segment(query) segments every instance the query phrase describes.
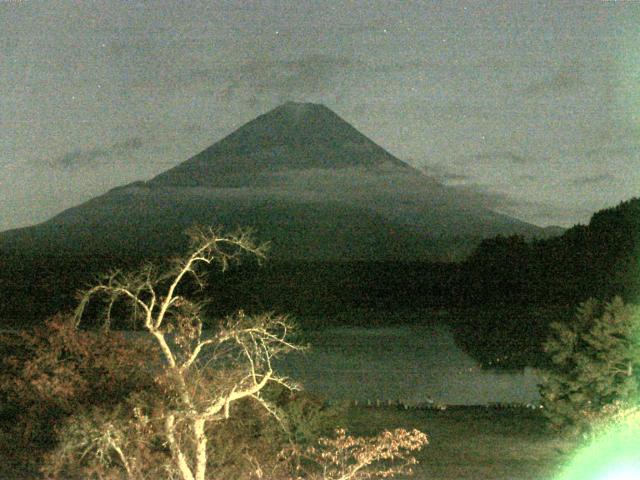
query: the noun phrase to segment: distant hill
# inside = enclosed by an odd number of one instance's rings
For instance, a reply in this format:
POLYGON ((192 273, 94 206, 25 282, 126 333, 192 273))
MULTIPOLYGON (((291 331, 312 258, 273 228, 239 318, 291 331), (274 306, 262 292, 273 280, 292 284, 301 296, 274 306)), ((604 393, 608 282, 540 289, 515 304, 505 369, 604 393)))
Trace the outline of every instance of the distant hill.
POLYGON ((421 173, 377 145, 336 114, 322 105, 289 102, 258 117, 188 160, 146 182, 137 182, 113 189, 105 194, 64 212, 39 225, 0 233, 0 251, 7 253, 51 252, 73 255, 97 254, 138 256, 161 255, 181 249, 184 239, 182 232, 192 223, 254 227, 260 240, 271 241, 273 259, 338 261, 421 260, 461 257, 472 250, 483 237, 518 234, 528 238, 549 236, 550 231, 485 208, 468 197, 460 198, 454 190, 421 173))
POLYGON ((622 295, 629 301, 640 301, 640 199, 634 198, 617 205, 594 213, 588 225, 577 225, 567 230, 561 236, 529 242, 523 238, 515 236, 508 237, 502 236, 483 240, 465 263, 463 276, 467 279, 464 296, 469 302, 496 303, 550 303, 557 302, 572 304, 582 301, 591 296, 607 299, 615 295, 622 295))

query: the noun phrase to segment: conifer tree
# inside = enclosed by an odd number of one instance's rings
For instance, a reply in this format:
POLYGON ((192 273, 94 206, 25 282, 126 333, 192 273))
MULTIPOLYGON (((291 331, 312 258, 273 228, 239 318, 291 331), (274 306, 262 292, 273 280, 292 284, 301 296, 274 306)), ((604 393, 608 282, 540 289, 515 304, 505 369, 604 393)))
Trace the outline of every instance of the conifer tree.
POLYGON ((554 429, 574 434, 587 433, 590 429, 593 419, 615 403, 621 402, 633 404, 638 400, 639 387, 638 374, 640 366, 640 309, 631 305, 625 305, 620 297, 615 297, 610 303, 604 303, 591 298, 579 305, 575 319, 566 323, 554 322, 551 326, 552 331, 544 346, 553 366, 543 373, 543 383, 540 388, 542 399, 543 412, 554 429))

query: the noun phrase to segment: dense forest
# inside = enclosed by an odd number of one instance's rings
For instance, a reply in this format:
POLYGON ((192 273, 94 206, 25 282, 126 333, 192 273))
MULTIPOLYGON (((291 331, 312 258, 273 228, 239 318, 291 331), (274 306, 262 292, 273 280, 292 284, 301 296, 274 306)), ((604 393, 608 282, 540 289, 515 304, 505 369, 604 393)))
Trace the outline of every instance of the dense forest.
POLYGON ((520 236, 498 237, 483 240, 467 259, 458 263, 314 263, 268 264, 261 268, 249 267, 229 273, 217 284, 228 286, 230 290, 217 292, 217 296, 239 298, 243 296, 245 305, 255 304, 259 307, 280 308, 300 314, 307 312, 329 313, 346 308, 394 309, 399 308, 455 308, 459 307, 576 305, 590 297, 606 299, 619 295, 633 303, 640 293, 640 199, 632 199, 612 208, 596 212, 588 225, 576 225, 558 237, 529 241, 520 236))
POLYGON ((500 237, 484 240, 462 266, 460 279, 461 295, 467 303, 575 304, 589 297, 609 298, 615 295, 621 295, 628 301, 635 301, 640 293, 640 199, 634 198, 615 207, 599 211, 593 215, 588 225, 578 225, 569 229, 561 236, 548 239, 526 242, 520 237, 500 237))
MULTIPOLYGON (((321 327, 329 323, 381 324, 393 321, 424 322, 424 312, 450 312, 447 317, 465 346, 486 365, 497 351, 511 351, 514 360, 509 366, 516 367, 531 361, 530 351, 537 352, 547 332, 547 325, 559 316, 570 315, 576 305, 590 297, 606 300, 619 294, 628 302, 635 302, 640 294, 640 199, 635 198, 594 214, 588 225, 576 225, 558 237, 529 241, 519 236, 484 239, 466 260, 455 263, 433 262, 360 262, 338 263, 267 262, 263 266, 248 262, 222 273, 212 269, 209 288, 205 293, 212 316, 224 315, 241 308, 247 311, 272 311, 291 314, 307 325, 321 327)), ((69 257, 48 254, 23 256, 4 254, 2 260, 0 318, 17 325, 37 322, 58 311, 72 309, 75 304, 75 292, 107 269, 136 267, 142 259, 93 256, 69 257)))

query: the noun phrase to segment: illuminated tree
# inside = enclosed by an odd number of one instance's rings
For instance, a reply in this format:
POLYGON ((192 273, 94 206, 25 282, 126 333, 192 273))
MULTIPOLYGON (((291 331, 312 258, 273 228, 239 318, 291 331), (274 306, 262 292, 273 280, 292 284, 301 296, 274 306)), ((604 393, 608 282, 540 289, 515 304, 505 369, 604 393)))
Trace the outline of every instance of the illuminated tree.
POLYGON ((397 429, 393 431, 385 431, 374 437, 366 438, 349 436, 344 429, 337 429, 334 438, 320 438, 318 447, 310 447, 304 452, 303 456, 317 467, 315 471, 307 472, 305 477, 298 477, 314 480, 351 480, 381 478, 391 478, 398 474, 409 475, 413 473, 412 466, 417 463, 416 458, 412 456, 412 452, 419 450, 428 443, 427 436, 418 430, 409 431, 402 429, 397 429), (383 465, 391 460, 395 463, 383 465))
POLYGON ((185 284, 188 277, 201 287, 204 283, 204 267, 217 261, 224 269, 244 253, 264 258, 264 247, 255 245, 245 232, 225 237, 212 229, 190 231, 191 247, 187 254, 176 259, 163 271, 149 264, 131 273, 113 272, 81 294, 81 300, 74 317, 76 330, 84 324, 91 300, 102 300, 106 306, 102 324, 103 332, 108 332, 118 312, 124 314, 122 302, 130 307, 128 319, 141 328, 149 343, 155 345, 157 354, 137 366, 143 373, 153 372, 154 384, 133 392, 113 405, 86 406, 71 416, 58 428, 59 440, 57 447, 47 455, 43 471, 48 478, 124 478, 128 479, 167 478, 183 480, 201 480, 218 478, 329 479, 389 478, 397 473, 408 473, 415 460, 410 454, 428 442, 422 432, 398 430, 367 439, 347 436, 345 430, 338 430, 336 439, 321 438, 317 448, 297 446, 292 440, 290 448, 273 441, 278 449, 261 456, 255 447, 259 441, 253 435, 266 432, 241 426, 255 422, 258 408, 286 428, 287 419, 280 417, 287 408, 279 408, 266 394, 270 385, 291 391, 296 387, 274 371, 271 360, 278 355, 303 348, 289 340, 292 326, 286 317, 267 314, 250 317, 241 312, 221 322, 209 333, 204 329, 203 304, 189 300, 185 284), (234 466, 224 472, 212 469, 216 449, 232 451, 234 441, 246 442, 253 441, 244 452, 246 468, 234 466), (243 420, 236 427, 245 429, 240 439, 232 423, 238 416, 243 420), (402 462, 395 466, 388 464, 395 460, 402 462))
POLYGON ((77 325, 81 324, 87 305, 92 298, 102 297, 107 305, 104 327, 108 327, 112 319, 111 313, 121 299, 132 307, 131 319, 142 327, 159 349, 161 358, 145 368, 158 368, 156 380, 163 393, 162 401, 152 400, 154 412, 133 408, 131 418, 122 418, 109 412, 84 418, 67 431, 64 451, 71 462, 91 454, 104 465, 118 465, 131 478, 143 477, 144 469, 134 439, 150 435, 159 437, 168 450, 162 469, 183 480, 205 480, 207 467, 207 429, 229 418, 234 404, 242 399, 252 399, 274 415, 275 411, 261 393, 270 382, 293 388, 286 379, 275 374, 271 360, 279 354, 301 348, 287 340, 292 327, 287 317, 268 315, 249 317, 242 313, 228 318, 210 335, 204 335, 202 305, 191 300, 180 292, 181 287, 188 277, 203 286, 204 277, 203 266, 218 262, 224 269, 244 252, 264 258, 264 246, 257 246, 245 232, 225 237, 211 229, 190 231, 191 247, 187 255, 176 259, 165 272, 160 272, 152 264, 132 273, 113 272, 83 293, 76 314, 77 325), (150 431, 140 431, 143 426, 150 431))

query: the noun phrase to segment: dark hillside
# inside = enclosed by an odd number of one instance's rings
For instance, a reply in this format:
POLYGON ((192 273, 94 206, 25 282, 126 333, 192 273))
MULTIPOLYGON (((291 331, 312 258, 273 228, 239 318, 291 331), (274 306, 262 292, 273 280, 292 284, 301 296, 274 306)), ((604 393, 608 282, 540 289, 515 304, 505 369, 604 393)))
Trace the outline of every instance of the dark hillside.
POLYGON ((183 163, 153 178, 148 184, 159 186, 198 186, 232 188, 261 185, 267 180, 261 174, 290 170, 321 169, 337 169, 351 167, 374 168, 385 164, 416 173, 412 168, 380 147, 328 108, 318 104, 288 102, 249 122, 231 134, 183 163))
POLYGON ((621 295, 629 301, 636 301, 640 292, 640 199, 635 198, 595 213, 588 225, 576 225, 557 237, 526 242, 521 236, 501 236, 483 240, 467 261, 462 264, 463 275, 469 280, 465 285, 463 297, 467 303, 522 304, 538 304, 553 303, 576 304, 590 297, 609 298, 615 295, 621 295))
POLYGON ((541 354, 541 346, 547 335, 549 322, 570 319, 579 303, 591 297, 607 301, 617 294, 632 303, 640 302, 640 199, 635 198, 594 214, 588 225, 577 225, 558 237, 527 242, 520 236, 504 237, 500 236, 484 240, 467 260, 460 265, 459 276, 450 283, 458 290, 451 298, 457 298, 460 305, 466 306, 470 314, 462 316, 454 323, 458 338, 476 358, 488 360, 499 352, 514 359, 522 358, 523 348, 522 340, 526 339, 527 348, 533 353, 541 354))

